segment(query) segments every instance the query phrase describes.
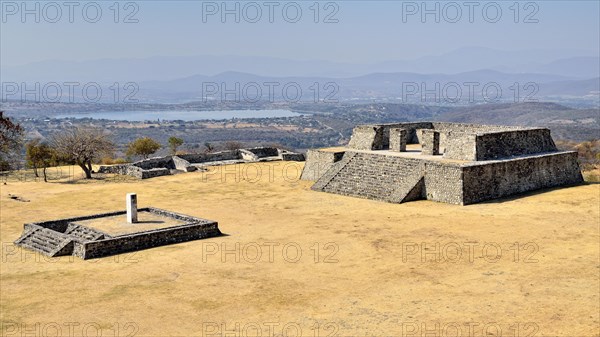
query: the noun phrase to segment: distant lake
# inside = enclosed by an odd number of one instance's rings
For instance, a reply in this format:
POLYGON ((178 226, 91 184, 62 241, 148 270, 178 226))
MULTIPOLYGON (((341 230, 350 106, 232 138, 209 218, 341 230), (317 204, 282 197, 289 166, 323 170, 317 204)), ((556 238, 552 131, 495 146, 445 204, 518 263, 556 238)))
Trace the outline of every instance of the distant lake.
POLYGON ((167 111, 117 111, 103 112, 75 113, 53 116, 56 118, 85 118, 132 121, 156 121, 157 119, 164 120, 182 120, 186 121, 203 120, 216 120, 238 118, 238 119, 251 118, 268 118, 301 116, 302 114, 297 113, 287 110, 232 110, 210 111, 194 111, 171 110, 167 111))

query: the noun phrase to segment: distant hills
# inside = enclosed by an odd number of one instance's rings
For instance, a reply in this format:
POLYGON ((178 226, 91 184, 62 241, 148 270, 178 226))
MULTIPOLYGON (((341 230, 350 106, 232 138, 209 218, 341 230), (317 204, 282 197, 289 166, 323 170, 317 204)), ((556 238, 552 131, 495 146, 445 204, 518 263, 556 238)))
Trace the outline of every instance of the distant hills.
MULTIPOLYGON (((261 56, 219 56, 211 55, 189 56, 163 56, 135 59, 102 59, 83 61, 48 60, 24 65, 1 67, 2 82, 30 83, 37 82, 43 85, 50 83, 80 82, 80 87, 89 82, 99 83, 106 90, 102 102, 110 102, 111 87, 116 83, 121 87, 132 81, 138 89, 134 98, 141 102, 164 103, 178 103, 202 100, 206 97, 205 83, 220 85, 224 89, 235 89, 237 84, 242 89, 247 85, 259 87, 258 100, 288 100, 282 90, 287 83, 301 89, 300 101, 311 101, 329 99, 343 101, 389 101, 409 103, 444 104, 545 101, 584 100, 583 106, 597 106, 600 93, 600 58, 597 51, 565 50, 536 50, 504 51, 479 47, 465 47, 440 55, 432 55, 410 60, 395 60, 366 64, 356 64, 319 60, 294 60, 261 56), (274 97, 271 97, 266 83, 275 83, 274 97)), ((228 99, 245 99, 258 97, 250 90, 251 95, 227 95, 228 99)), ((223 99, 220 92, 213 92, 212 99, 223 99)), ((63 96, 70 89, 63 87, 63 96)))
POLYGON ((491 103, 496 102, 509 102, 540 101, 549 96, 597 97, 600 90, 600 77, 582 80, 569 78, 559 75, 532 73, 505 73, 493 70, 479 70, 449 75, 445 74, 423 74, 406 72, 398 73, 375 73, 354 77, 341 78, 321 77, 271 77, 238 72, 225 72, 212 76, 196 75, 168 81, 151 81, 139 83, 140 98, 161 98, 168 101, 188 101, 208 99, 231 99, 250 100, 257 96, 264 100, 270 100, 270 89, 274 95, 274 100, 289 100, 295 98, 295 87, 287 97, 283 91, 286 84, 302 89, 300 100, 305 101, 315 100, 315 92, 319 92, 319 99, 331 99, 343 101, 355 99, 366 100, 391 100, 409 103, 425 103, 454 104, 458 101, 473 103, 475 101, 491 103), (238 91, 238 96, 225 91, 238 91))
POLYGON ((182 56, 159 56, 144 58, 101 59, 81 61, 49 60, 17 66, 1 66, 2 81, 49 81, 60 82, 65 81, 120 82, 167 81, 199 74, 213 76, 228 71, 257 74, 268 77, 321 77, 340 78, 355 77, 375 73, 396 73, 403 72, 425 74, 455 74, 488 69, 506 73, 536 73, 562 76, 571 79, 588 79, 600 76, 600 59, 597 51, 559 49, 555 50, 533 50, 505 51, 480 47, 465 47, 440 55, 430 55, 415 59, 401 60, 393 60, 371 63, 348 63, 323 60, 295 60, 264 56, 212 55, 182 56))
POLYGON ((521 103, 519 104, 491 104, 457 108, 445 111, 436 117, 436 120, 454 122, 484 124, 507 125, 540 126, 551 128, 554 139, 565 139, 581 141, 593 139, 600 139, 600 109, 575 109, 552 103, 521 103))

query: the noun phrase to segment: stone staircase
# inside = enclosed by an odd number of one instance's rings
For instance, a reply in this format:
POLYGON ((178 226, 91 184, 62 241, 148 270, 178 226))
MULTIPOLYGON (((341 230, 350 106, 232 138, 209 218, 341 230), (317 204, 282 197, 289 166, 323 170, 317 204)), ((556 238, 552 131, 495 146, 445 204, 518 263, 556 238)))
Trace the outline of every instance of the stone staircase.
POLYGON ((76 240, 81 241, 93 241, 105 238, 106 235, 103 233, 87 227, 71 223, 70 223, 64 235, 73 236, 76 240))
POLYGON ((313 186, 313 190, 396 203, 400 203, 424 198, 424 163, 416 159, 359 152, 346 152, 343 158, 332 166, 313 186))
POLYGON ((70 255, 73 249, 73 240, 71 237, 67 236, 62 233, 41 227, 34 227, 26 232, 18 239, 14 243, 19 246, 32 250, 51 257, 57 256, 70 255))

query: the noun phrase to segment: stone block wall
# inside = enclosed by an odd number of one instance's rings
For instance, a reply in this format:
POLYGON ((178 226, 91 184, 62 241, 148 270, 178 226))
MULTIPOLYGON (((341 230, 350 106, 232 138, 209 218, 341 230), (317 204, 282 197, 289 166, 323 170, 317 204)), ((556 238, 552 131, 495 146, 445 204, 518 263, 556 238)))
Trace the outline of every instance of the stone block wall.
POLYGON ((434 125, 430 122, 416 122, 414 123, 403 123, 383 124, 361 125, 354 128, 351 139, 348 145, 348 148, 360 150, 375 150, 390 149, 390 130, 396 128, 405 129, 407 134, 406 137, 407 144, 419 144, 417 129, 432 129, 434 125))
POLYGON ((440 151, 445 159, 457 160, 474 161, 477 159, 476 144, 476 135, 453 131, 447 132, 440 132, 440 151))
POLYGON ((396 152, 405 152, 407 143, 407 130, 400 128, 390 128, 390 135, 389 140, 390 146, 390 150, 396 152))
POLYGON ((333 164, 341 160, 345 152, 341 151, 333 152, 335 151, 313 150, 308 150, 306 156, 306 160, 300 179, 305 180, 315 181, 319 179, 323 174, 333 166, 333 164))
POLYGON ((167 168, 156 168, 152 169, 146 170, 141 171, 141 179, 147 179, 162 176, 169 175, 171 174, 171 170, 167 168))
POLYGON ((425 198, 429 200, 461 205, 463 196, 462 189, 463 184, 462 177, 462 168, 457 164, 450 164, 430 161, 425 164, 425 198))
POLYGON ((144 170, 149 170, 158 168, 162 168, 175 169, 175 165, 171 156, 167 157, 159 157, 151 158, 139 161, 132 164, 134 166, 136 166, 144 170))
POLYGON ((139 250, 171 244, 217 236, 221 235, 216 222, 212 222, 207 224, 203 223, 191 225, 187 225, 149 231, 102 240, 80 243, 76 243, 74 249, 73 254, 83 259, 96 258, 139 250))
POLYGON ((224 151, 213 153, 191 154, 184 154, 176 156, 159 157, 147 159, 130 164, 115 165, 107 166, 101 166, 98 171, 100 173, 106 173, 128 175, 142 179, 157 177, 171 174, 171 170, 178 170, 186 172, 192 172, 199 169, 191 164, 219 165, 247 161, 254 162, 264 160, 287 160, 303 161, 304 155, 269 147, 258 147, 255 148, 224 151))
POLYGON ((378 125, 362 125, 354 128, 351 138, 348 145, 349 148, 361 150, 381 150, 383 147, 383 127, 378 125))
POLYGON ((440 151, 440 133, 434 130, 425 129, 421 129, 420 132, 421 133, 420 140, 422 148, 422 154, 427 155, 439 155, 440 151))
POLYGON ((482 134, 477 134, 476 144, 477 160, 491 160, 515 156, 557 151, 556 146, 552 139, 549 129, 540 128, 538 129, 531 129, 504 131, 482 134))
POLYGON ((305 156, 303 153, 283 152, 282 151, 281 156, 283 161, 298 161, 300 162, 305 161, 305 156))
POLYGON ((241 149, 240 148, 239 152, 241 159, 249 161, 255 161, 259 159, 259 156, 247 150, 241 149))
POLYGON ((482 163, 476 163, 463 167, 463 184, 464 204, 469 204, 502 197, 533 190, 543 188, 582 183, 583 179, 577 160, 577 152, 558 152, 556 153, 482 163))
POLYGON ((255 148, 251 148, 245 150, 252 152, 260 158, 267 157, 275 157, 279 156, 279 149, 272 147, 257 147, 255 148))
POLYGON ((384 127, 385 129, 392 128, 400 128, 405 129, 407 133, 406 138, 407 144, 420 144, 419 138, 419 134, 418 129, 433 129, 433 124, 430 122, 417 122, 415 123, 405 123, 385 124, 384 127))
POLYGON ((178 156, 192 164, 196 164, 215 161, 223 161, 240 159, 239 151, 235 150, 230 151, 224 151, 212 153, 187 154, 178 155, 178 156))
POLYGON ((175 168, 175 169, 180 170, 186 172, 192 172, 197 170, 197 168, 193 166, 186 160, 177 156, 173 156, 172 158, 175 168))
POLYGON ((523 129, 522 127, 514 126, 490 125, 474 124, 462 123, 440 122, 432 122, 432 128, 438 131, 443 132, 475 133, 483 133, 490 132, 507 131, 523 129))

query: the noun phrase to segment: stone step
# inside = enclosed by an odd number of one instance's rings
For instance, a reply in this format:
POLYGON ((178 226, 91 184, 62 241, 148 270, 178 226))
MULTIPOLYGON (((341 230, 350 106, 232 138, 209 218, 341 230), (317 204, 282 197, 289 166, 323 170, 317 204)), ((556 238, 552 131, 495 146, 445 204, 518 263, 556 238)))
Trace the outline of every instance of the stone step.
POLYGON ((84 226, 79 225, 75 224, 70 224, 65 234, 73 237, 87 241, 92 241, 104 237, 104 233, 99 232, 84 226))
POLYGON ((422 191, 422 178, 424 174, 424 166, 420 161, 412 159, 393 156, 388 156, 357 152, 347 152, 342 159, 331 167, 313 186, 313 190, 345 195, 399 203, 419 198, 422 191))
POLYGON ((43 253, 46 255, 48 255, 54 250, 54 246, 45 245, 41 245, 36 243, 32 241, 27 241, 20 244, 23 247, 25 247, 31 250, 32 250, 43 253))
POLYGON ((35 228, 23 234, 20 238, 15 241, 15 244, 20 246, 43 254, 49 256, 53 256, 64 255, 65 251, 68 251, 68 245, 72 245, 72 239, 64 234, 45 228, 35 228))

